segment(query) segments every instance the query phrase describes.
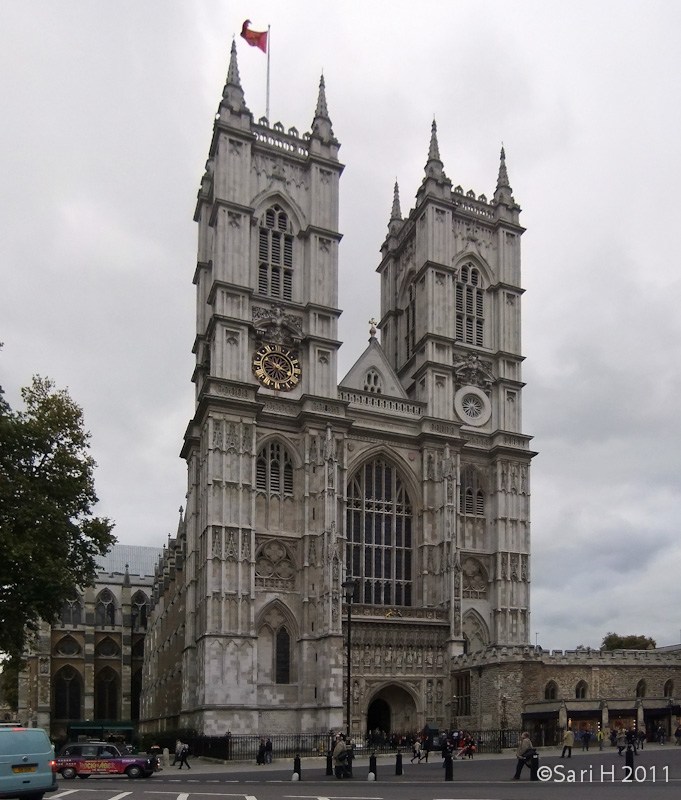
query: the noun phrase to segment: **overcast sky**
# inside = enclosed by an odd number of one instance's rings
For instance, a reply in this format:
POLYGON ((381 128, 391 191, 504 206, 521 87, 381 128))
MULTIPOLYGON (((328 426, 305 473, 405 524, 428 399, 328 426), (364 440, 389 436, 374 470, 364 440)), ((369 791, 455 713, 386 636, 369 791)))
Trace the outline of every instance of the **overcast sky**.
MULTIPOLYGON (((505 144, 510 181, 523 212, 524 426, 539 453, 532 468, 532 640, 547 648, 597 647, 607 632, 651 635, 662 645, 679 642, 681 574, 681 439, 678 412, 681 391, 681 285, 679 280, 681 5, 671 1, 451 2, 228 2, 224 0, 24 0, 3 3, 0 30, 0 266, 0 380, 13 406, 34 372, 51 378, 83 407, 95 458, 98 513, 113 518, 120 543, 160 546, 175 529, 186 489, 186 469, 178 454, 193 407, 194 270, 196 259, 195 199, 225 78, 232 39, 247 17, 256 31, 272 25, 271 119, 306 132, 312 122, 320 73, 325 75, 329 111, 346 168, 341 184, 341 377, 367 344, 369 318, 380 314, 376 268, 398 178, 405 215, 422 179, 433 116, 437 119, 441 158, 452 184, 491 196, 495 188, 500 144, 505 144)), ((238 38, 239 68, 248 106, 257 118, 265 114, 266 56, 238 38)))

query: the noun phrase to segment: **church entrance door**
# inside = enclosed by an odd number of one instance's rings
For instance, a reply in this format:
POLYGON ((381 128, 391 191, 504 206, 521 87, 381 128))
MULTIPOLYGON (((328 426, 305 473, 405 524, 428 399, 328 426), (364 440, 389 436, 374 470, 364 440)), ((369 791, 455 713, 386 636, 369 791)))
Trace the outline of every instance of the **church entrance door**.
POLYGON ((377 729, 384 734, 396 733, 405 735, 418 730, 418 723, 415 703, 411 695, 403 688, 397 685, 391 685, 382 688, 370 701, 367 711, 367 733, 372 734, 377 729))

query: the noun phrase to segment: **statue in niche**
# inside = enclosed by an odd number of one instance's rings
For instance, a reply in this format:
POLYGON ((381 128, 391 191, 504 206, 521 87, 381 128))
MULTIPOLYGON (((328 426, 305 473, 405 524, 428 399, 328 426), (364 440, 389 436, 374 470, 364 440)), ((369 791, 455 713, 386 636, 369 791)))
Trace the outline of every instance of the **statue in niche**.
POLYGON ((426 652, 425 661, 426 667, 432 668, 433 664, 433 652, 431 647, 429 647, 426 652))
POLYGON ((442 701, 443 695, 443 688, 442 681, 438 681, 436 687, 436 700, 439 705, 442 701))
POLYGON ((428 681, 426 685, 425 695, 426 697, 426 702, 428 706, 432 706, 433 696, 432 682, 428 681))
POLYGON ((396 655, 396 664, 397 668, 401 668, 403 663, 403 654, 401 650, 398 650, 397 654, 396 655))
POLYGON ((371 657, 370 648, 368 644, 366 644, 364 650, 364 666, 369 667, 371 663, 371 657))
POLYGON ((386 649, 385 658, 385 665, 389 667, 392 663, 393 656, 392 655, 392 645, 388 645, 386 649))
POLYGON ((375 648, 374 657, 374 664, 375 668, 380 668, 381 664, 381 650, 380 646, 376 646, 375 648))
POLYGON ((354 705, 358 705, 360 697, 360 689, 358 681, 354 681, 353 684, 352 696, 354 705))

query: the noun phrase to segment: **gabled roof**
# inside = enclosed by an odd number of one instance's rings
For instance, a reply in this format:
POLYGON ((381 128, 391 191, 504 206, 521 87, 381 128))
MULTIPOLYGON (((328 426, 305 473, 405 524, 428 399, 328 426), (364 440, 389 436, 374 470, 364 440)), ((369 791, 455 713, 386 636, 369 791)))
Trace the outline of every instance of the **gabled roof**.
POLYGON ((372 391, 366 384, 366 377, 370 370, 375 370, 380 380, 380 396, 404 399, 408 399, 407 395, 377 339, 372 334, 368 346, 339 384, 339 389, 366 391, 372 391))
POLYGON ((104 556, 97 556, 96 561, 100 572, 111 574, 124 574, 127 566, 129 575, 146 576, 153 576, 155 567, 163 552, 162 548, 155 547, 114 544, 104 556))

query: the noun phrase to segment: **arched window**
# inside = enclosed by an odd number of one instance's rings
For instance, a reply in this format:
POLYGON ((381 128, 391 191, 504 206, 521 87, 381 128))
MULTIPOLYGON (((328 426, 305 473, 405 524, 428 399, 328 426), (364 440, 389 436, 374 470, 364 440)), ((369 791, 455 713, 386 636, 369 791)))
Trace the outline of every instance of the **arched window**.
POLYGON ((81 681, 78 673, 72 666, 65 666, 56 673, 54 680, 54 715, 56 719, 65 720, 81 720, 81 681))
POLYGON ((104 667, 97 675, 95 682, 95 719, 117 720, 119 718, 118 701, 118 677, 115 671, 110 667, 104 667))
POLYGON ((575 688, 575 699, 584 699, 587 697, 588 689, 588 685, 585 680, 580 680, 577 684, 575 688))
POLYGON ((61 625, 65 627, 72 627, 81 624, 82 614, 81 598, 75 598, 77 599, 67 601, 63 604, 60 619, 61 625))
POLYGON ((282 626, 276 633, 275 642, 275 682, 278 684, 286 684, 290 683, 290 661, 291 649, 290 636, 286 627, 282 626))
POLYGON ((105 589, 98 596, 95 608, 95 624, 98 626, 114 626, 116 623, 116 604, 115 599, 109 590, 105 589))
POLYGON ((118 657, 120 653, 120 649, 116 641, 114 641, 111 637, 107 636, 96 645, 95 652, 96 656, 102 658, 114 658, 118 657))
POLYGON ((360 580, 360 601, 375 605, 412 605, 412 509, 408 494, 397 471, 383 459, 377 458, 358 470, 349 481, 348 492, 346 563, 347 577, 360 580))
POLYGON ((364 391, 378 394, 382 393, 382 384, 381 377, 375 368, 370 368, 366 374, 364 384, 364 391))
POLYGON ((484 346, 484 293, 480 271, 469 263, 462 267, 455 287, 456 297, 455 301, 456 315, 456 339, 462 342, 479 346, 484 346))
POLYGON ((673 697, 674 688, 674 684, 673 680, 669 679, 664 683, 663 693, 664 697, 673 697))
POLYGON ((131 622, 133 629, 140 629, 145 630, 147 626, 149 603, 148 597, 142 590, 138 590, 133 597, 131 610, 132 618, 131 622))
POLYGON ((131 681, 131 709, 130 711, 132 720, 138 720, 140 715, 140 708, 142 689, 142 667, 134 672, 131 681))
POLYGON ((256 465, 256 488, 260 491, 266 492, 269 496, 276 495, 293 495, 293 467, 290 457, 284 448, 277 442, 271 442, 260 450, 256 465))
POLYGON ((483 490, 477 470, 473 467, 469 465, 463 469, 461 476, 461 482, 459 500, 459 509, 460 513, 470 516, 484 516, 485 510, 485 494, 483 490))
POLYGON ((646 696, 646 684, 645 680, 641 679, 637 684, 636 689, 636 697, 643 698, 646 696))
POLYGON ((293 258, 293 237, 287 215, 277 204, 266 211, 260 222, 259 232, 258 259, 259 268, 258 277, 258 294, 288 300, 292 300, 293 258))
POLYGON ((76 656, 81 652, 81 648, 78 642, 71 636, 67 635, 58 642, 55 649, 55 655, 59 656, 70 657, 76 656))
POLYGON ((552 680, 546 684, 544 694, 544 698, 547 700, 556 700, 557 698, 558 688, 556 682, 552 680))

